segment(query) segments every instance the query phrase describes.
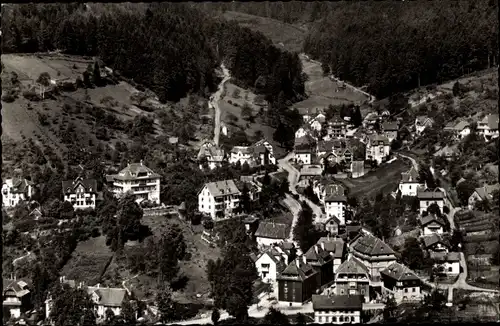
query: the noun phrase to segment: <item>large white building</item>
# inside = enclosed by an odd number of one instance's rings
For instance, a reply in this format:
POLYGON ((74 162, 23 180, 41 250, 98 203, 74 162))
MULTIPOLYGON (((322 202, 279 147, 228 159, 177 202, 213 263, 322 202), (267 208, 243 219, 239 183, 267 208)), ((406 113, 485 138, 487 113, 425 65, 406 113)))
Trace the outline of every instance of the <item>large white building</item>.
POLYGON ((238 208, 241 193, 233 180, 226 180, 224 181, 220 181, 208 183, 199 191, 198 196, 199 203, 198 208, 199 212, 208 214, 215 220, 221 219, 228 215, 232 214, 234 209, 238 208))
POLYGON ((436 203, 439 208, 442 214, 445 204, 445 200, 446 194, 438 188, 433 190, 427 189, 423 190, 419 189, 417 193, 417 197, 419 200, 419 213, 421 214, 429 208, 432 204, 436 203))
POLYGON ((204 169, 204 160, 211 171, 212 170, 222 166, 223 162, 227 160, 226 155, 224 149, 213 144, 210 140, 202 145, 198 154, 197 158, 200 162, 199 168, 204 169))
POLYGON ((70 202, 75 210, 82 209, 89 209, 87 208, 95 209, 96 205, 97 195, 97 181, 94 179, 83 179, 82 177, 78 177, 72 181, 62 181, 62 189, 64 201, 70 202))
POLYGON ((3 207, 15 207, 19 202, 28 200, 32 196, 33 192, 33 186, 31 182, 25 179, 21 178, 12 178, 4 180, 2 187, 2 203, 3 207))
POLYGON ((312 301, 314 313, 314 323, 321 324, 361 324, 361 314, 363 307, 362 296, 358 295, 336 295, 331 297, 323 295, 312 295, 312 301))
POLYGON ((366 147, 366 160, 373 160, 380 164, 387 159, 390 153, 390 143, 387 137, 375 134, 368 137, 368 141, 366 147))
POLYGON ((267 140, 261 140, 256 143, 250 146, 235 146, 231 151, 229 159, 229 163, 234 164, 238 162, 243 165, 245 162, 250 166, 256 166, 263 165, 276 164, 276 159, 274 156, 273 147, 267 140))
POLYGON ((325 218, 329 219, 335 216, 339 221, 339 225, 345 225, 345 212, 347 200, 345 196, 345 189, 341 185, 337 184, 327 184, 325 185, 318 181, 313 187, 314 192, 320 201, 324 205, 326 214, 325 218))
POLYGON ((499 115, 497 114, 491 114, 486 116, 483 119, 477 123, 477 132, 481 135, 488 141, 499 136, 499 115))
POLYGON ((136 163, 128 164, 128 166, 115 175, 107 175, 106 179, 113 193, 118 197, 122 196, 126 193, 130 193, 136 198, 136 202, 140 203, 144 200, 147 200, 158 205, 160 204, 160 182, 161 176, 143 164, 142 159, 140 163, 136 163))
POLYGON ((400 190, 402 196, 413 196, 411 197, 417 196, 417 191, 420 186, 422 186, 417 179, 418 177, 418 173, 413 167, 407 172, 405 172, 401 173, 401 180, 399 184, 399 192, 400 190))

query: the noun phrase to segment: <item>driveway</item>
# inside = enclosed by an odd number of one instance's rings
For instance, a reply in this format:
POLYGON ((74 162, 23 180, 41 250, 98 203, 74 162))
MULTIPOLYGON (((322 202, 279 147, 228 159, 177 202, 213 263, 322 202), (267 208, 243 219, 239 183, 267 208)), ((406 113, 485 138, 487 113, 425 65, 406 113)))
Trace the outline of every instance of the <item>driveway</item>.
POLYGON ((215 120, 214 133, 214 143, 218 146, 219 143, 220 131, 221 109, 220 111, 219 103, 225 84, 230 78, 229 70, 225 67, 223 63, 221 65, 224 77, 220 84, 219 83, 218 89, 210 98, 209 107, 213 107, 215 111, 215 115, 214 122, 215 120))

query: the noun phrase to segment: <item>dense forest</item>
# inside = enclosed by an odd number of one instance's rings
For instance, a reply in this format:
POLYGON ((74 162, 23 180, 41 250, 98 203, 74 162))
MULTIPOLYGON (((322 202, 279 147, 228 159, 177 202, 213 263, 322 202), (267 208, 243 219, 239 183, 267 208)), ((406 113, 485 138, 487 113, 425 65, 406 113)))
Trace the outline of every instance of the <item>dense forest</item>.
POLYGON ((216 87, 215 69, 222 61, 226 63, 233 77, 246 86, 257 87, 257 91, 271 100, 283 92, 287 100, 294 101, 300 99, 304 92, 302 69, 297 55, 288 53, 276 48, 261 34, 239 27, 235 24, 215 20, 198 10, 183 4, 166 3, 150 4, 90 4, 70 4, 24 4, 2 8, 4 35, 2 49, 5 53, 19 52, 28 53, 59 50, 66 54, 97 56, 125 77, 130 78, 154 91, 162 101, 168 100, 176 101, 190 93, 206 95, 216 87))
POLYGON ((241 12, 280 20, 300 26, 305 24, 310 28, 304 44, 304 52, 323 63, 325 67, 338 77, 359 86, 367 85, 369 92, 380 98, 423 85, 438 83, 475 71, 498 65, 498 32, 497 1, 489 0, 471 1, 446 1, 426 2, 422 1, 390 2, 316 2, 294 1, 290 2, 214 3, 200 5, 206 10, 219 12, 227 10, 241 12))

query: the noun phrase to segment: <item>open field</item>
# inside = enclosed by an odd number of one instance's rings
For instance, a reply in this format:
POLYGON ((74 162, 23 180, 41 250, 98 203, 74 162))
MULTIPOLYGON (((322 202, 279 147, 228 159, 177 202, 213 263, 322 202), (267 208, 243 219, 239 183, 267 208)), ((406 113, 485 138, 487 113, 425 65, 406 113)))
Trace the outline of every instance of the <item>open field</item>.
MULTIPOLYGON (((306 92, 309 97, 305 100, 294 104, 293 107, 298 108, 327 108, 330 104, 333 105, 350 104, 364 101, 368 99, 365 95, 359 92, 355 92, 348 88, 341 88, 340 84, 332 80, 327 76, 323 76, 323 72, 319 62, 308 60, 304 54, 300 55, 300 56, 303 67, 303 72, 307 74, 308 78, 305 84, 306 92)), ((366 113, 361 112, 365 115, 366 113)))
POLYGON ((100 282, 101 277, 105 271, 108 264, 113 256, 113 252, 106 246, 106 239, 104 235, 96 238, 92 238, 84 242, 80 242, 73 253, 71 258, 61 271, 61 275, 65 275, 67 279, 73 279, 86 282, 87 284, 92 285, 100 282))
POLYGON ((361 178, 353 179, 339 179, 338 181, 345 185, 349 189, 348 196, 359 197, 365 196, 370 197, 375 197, 379 192, 383 192, 385 196, 396 189, 400 181, 401 173, 407 171, 411 166, 411 164, 405 160, 398 159, 388 164, 382 164, 375 170, 368 173, 361 178))
POLYGON ((302 45, 306 35, 307 31, 299 27, 279 21, 274 19, 256 16, 239 12, 227 11, 222 16, 227 20, 234 20, 241 26, 246 27, 252 30, 260 32, 272 41, 275 45, 283 47, 289 51, 298 52, 302 51, 302 45))

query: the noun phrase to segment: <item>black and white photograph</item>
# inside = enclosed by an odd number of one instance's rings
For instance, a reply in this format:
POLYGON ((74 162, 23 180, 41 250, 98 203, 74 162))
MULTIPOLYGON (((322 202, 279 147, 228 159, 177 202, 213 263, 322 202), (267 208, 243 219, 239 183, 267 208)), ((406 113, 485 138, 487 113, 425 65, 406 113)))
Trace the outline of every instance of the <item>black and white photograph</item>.
POLYGON ((1 132, 3 325, 47 326, 372 324, 467 323, 500 322, 499 33, 499 0, 345 1, 22 2, 1 4, 1 132))

